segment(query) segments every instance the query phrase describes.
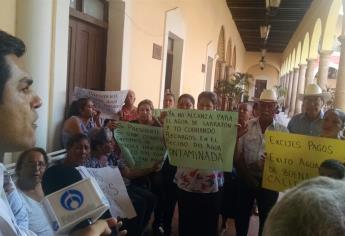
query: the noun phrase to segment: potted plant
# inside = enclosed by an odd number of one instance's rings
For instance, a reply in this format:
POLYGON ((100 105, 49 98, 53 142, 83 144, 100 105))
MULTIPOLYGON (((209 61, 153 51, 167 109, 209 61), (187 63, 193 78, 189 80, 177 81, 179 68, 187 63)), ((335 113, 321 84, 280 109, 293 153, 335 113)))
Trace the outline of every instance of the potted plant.
POLYGON ((252 78, 252 75, 245 73, 236 72, 228 77, 227 79, 219 80, 217 82, 215 87, 215 91, 217 94, 221 99, 221 109, 224 110, 228 110, 232 108, 233 107, 231 107, 233 103, 237 104, 243 100, 243 96, 247 96, 248 98, 248 89, 249 79, 252 78))

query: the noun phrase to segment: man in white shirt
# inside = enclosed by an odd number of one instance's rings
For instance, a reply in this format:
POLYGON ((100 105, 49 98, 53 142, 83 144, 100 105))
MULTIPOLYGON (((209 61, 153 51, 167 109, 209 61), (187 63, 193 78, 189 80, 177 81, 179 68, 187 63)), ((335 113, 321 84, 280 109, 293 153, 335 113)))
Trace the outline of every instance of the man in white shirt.
MULTIPOLYGON (((38 117, 35 110, 40 107, 42 103, 40 98, 32 91, 31 86, 33 82, 31 76, 21 69, 20 57, 25 53, 25 44, 19 39, 10 35, 5 32, 0 30, 0 136, 0 161, 2 159, 4 152, 9 152, 22 151, 35 145, 35 129, 37 126, 35 123, 38 117)), ((23 230, 18 226, 12 211, 9 205, 4 188, 5 167, 0 163, 0 236, 35 235, 34 233, 28 230, 23 230)), ((110 234, 111 231, 108 225, 113 226, 117 224, 115 219, 110 219, 108 222, 103 220, 98 221, 94 224, 76 232, 72 235, 93 235, 110 234)))
POLYGON ((276 113, 277 105, 277 96, 273 90, 264 90, 260 96, 259 107, 259 117, 251 120, 248 123, 248 130, 239 140, 237 145, 238 153, 236 160, 235 160, 237 167, 239 178, 238 195, 239 197, 237 205, 238 209, 235 219, 236 227, 236 232, 238 236, 246 236, 248 232, 249 222, 255 198, 259 209, 259 218, 260 222, 259 235, 261 235, 264 223, 269 211, 278 199, 278 192, 273 191, 261 188, 261 183, 263 171, 264 153, 264 134, 266 130, 274 130, 287 132, 287 128, 282 125, 275 122, 274 117, 276 113))

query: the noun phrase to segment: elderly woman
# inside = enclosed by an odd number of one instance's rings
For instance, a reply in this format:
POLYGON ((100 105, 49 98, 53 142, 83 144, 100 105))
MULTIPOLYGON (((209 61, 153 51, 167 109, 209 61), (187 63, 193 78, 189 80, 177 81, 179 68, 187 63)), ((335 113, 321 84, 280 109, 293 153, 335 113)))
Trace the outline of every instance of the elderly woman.
POLYGON ((63 164, 69 166, 73 167, 77 167, 83 165, 88 159, 90 155, 90 145, 88 137, 84 134, 76 134, 71 137, 68 141, 66 148, 67 150, 67 154, 65 159, 64 160, 63 164))
POLYGON ((63 125, 62 138, 62 142, 65 148, 70 137, 76 134, 83 134, 87 135, 92 128, 99 127, 101 126, 100 116, 99 118, 100 113, 96 111, 93 102, 88 98, 82 98, 73 103, 73 108, 74 112, 72 112, 73 115, 66 120, 63 125))
POLYGON ((91 156, 84 162, 84 166, 91 168, 100 168, 108 166, 112 166, 113 167, 118 166, 125 181, 126 187, 130 198, 137 213, 137 217, 130 219, 123 220, 124 226, 128 231, 126 235, 133 236, 141 235, 148 223, 156 201, 155 196, 150 191, 131 185, 129 179, 144 175, 145 176, 155 170, 151 168, 136 170, 137 169, 130 170, 125 164, 120 156, 120 153, 112 136, 112 132, 107 128, 102 128, 93 132, 90 138, 91 142, 91 156))
POLYGON ((129 90, 126 97, 124 104, 120 112, 119 111, 120 120, 125 121, 131 121, 136 119, 137 117, 137 109, 134 105, 134 103, 136 99, 134 91, 130 90, 129 90))
MULTIPOLYGON (((142 175, 138 178, 132 179, 133 184, 140 188, 149 188, 157 197, 158 201, 156 207, 154 211, 154 221, 152 226, 154 234, 158 234, 163 230, 161 226, 162 226, 163 210, 163 195, 162 191, 163 191, 162 187, 163 181, 161 172, 158 172, 161 168, 162 163, 158 162, 150 169, 154 170, 146 176, 142 175)), ((152 101, 147 99, 141 101, 138 105, 137 114, 137 119, 131 122, 145 125, 159 127, 161 127, 161 124, 157 118, 153 116, 154 107, 152 101)))
POLYGON ((153 116, 154 107, 152 101, 148 100, 150 99, 144 99, 146 100, 142 100, 138 105, 137 112, 137 119, 132 121, 134 123, 135 123, 152 126, 161 127, 161 124, 158 119, 153 116))
POLYGON ((345 113, 338 109, 330 109, 325 112, 322 126, 322 130, 320 135, 321 137, 325 137, 337 139, 344 139, 343 133, 345 122, 345 113))
POLYGON ((26 207, 29 217, 29 229, 34 232, 38 235, 44 236, 48 235, 55 235, 45 215, 44 210, 40 202, 43 199, 44 195, 42 188, 41 182, 43 174, 48 164, 48 158, 46 153, 43 149, 39 148, 31 148, 20 155, 16 165, 17 185, 20 194, 26 207))

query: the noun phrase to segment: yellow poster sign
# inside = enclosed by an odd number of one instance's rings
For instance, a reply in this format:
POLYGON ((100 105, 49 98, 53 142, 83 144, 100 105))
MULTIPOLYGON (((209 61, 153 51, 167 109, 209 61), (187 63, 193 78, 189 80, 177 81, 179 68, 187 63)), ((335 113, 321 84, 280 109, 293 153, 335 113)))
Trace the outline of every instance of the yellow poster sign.
POLYGON ((319 175, 317 170, 322 162, 328 159, 333 159, 341 161, 343 164, 345 161, 345 141, 341 140, 317 137, 271 131, 265 131, 265 149, 267 156, 265 162, 262 187, 268 189, 279 191, 283 191, 296 185, 302 181, 319 175))

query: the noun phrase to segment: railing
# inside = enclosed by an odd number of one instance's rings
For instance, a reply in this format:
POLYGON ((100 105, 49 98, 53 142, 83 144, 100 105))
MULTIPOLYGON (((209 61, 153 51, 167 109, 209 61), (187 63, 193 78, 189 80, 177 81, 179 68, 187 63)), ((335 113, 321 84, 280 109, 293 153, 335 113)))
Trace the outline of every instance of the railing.
MULTIPOLYGON (((50 165, 59 161, 65 158, 66 153, 66 149, 62 149, 60 150, 46 154, 48 155, 48 161, 49 165, 50 165)), ((13 163, 5 165, 6 168, 8 173, 12 176, 16 173, 15 172, 16 163, 13 163)))

